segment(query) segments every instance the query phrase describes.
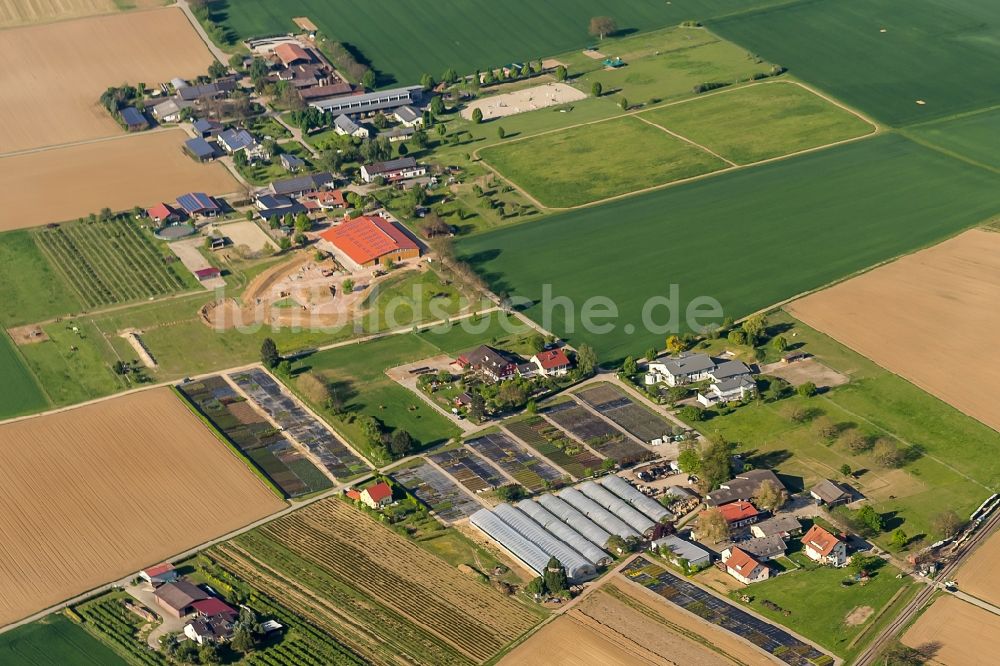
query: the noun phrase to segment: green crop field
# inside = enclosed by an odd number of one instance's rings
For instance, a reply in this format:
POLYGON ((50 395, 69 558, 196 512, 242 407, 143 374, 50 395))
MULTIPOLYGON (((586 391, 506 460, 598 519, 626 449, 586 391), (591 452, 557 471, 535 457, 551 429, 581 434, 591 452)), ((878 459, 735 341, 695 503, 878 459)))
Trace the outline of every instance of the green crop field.
MULTIPOLYGON (((740 317, 905 252, 933 243, 1000 211, 995 174, 951 158, 892 134, 616 201, 608 205, 558 214, 541 222, 510 227, 461 240, 457 249, 486 277, 497 292, 531 299, 525 313, 546 327, 576 343, 590 342, 606 362, 639 352, 653 344, 662 346, 663 336, 674 326, 642 326, 642 310, 652 296, 669 297, 671 285, 677 285, 679 326, 684 330, 684 310, 697 296, 717 299, 727 316, 740 317), (580 327, 581 309, 594 296, 608 297, 619 312, 609 332, 585 331, 580 327), (569 297, 573 313, 552 299, 543 305, 544 285, 551 285, 551 295, 569 297)), ((668 307, 660 306, 650 311, 652 323, 667 324, 668 307)), ((593 322, 608 325, 608 318, 595 318, 593 322)), ((601 303, 589 302, 605 313, 601 303)))
POLYGON ((990 167, 1000 171, 1000 153, 997 149, 997 138, 1000 134, 1000 108, 995 108, 987 111, 907 128, 907 134, 919 141, 924 141, 960 156, 990 167))
POLYGON ((581 126, 495 146, 482 151, 482 157, 516 185, 541 201, 545 206, 566 208, 713 171, 727 166, 723 161, 635 117, 625 117, 591 125, 581 126))
POLYGON ((76 292, 80 299, 87 307, 94 308, 169 294, 195 286, 192 278, 185 269, 176 270, 164 260, 168 253, 148 233, 126 218, 116 218, 108 221, 78 221, 38 230, 36 239, 42 251, 52 266, 76 292))
POLYGON ((15 629, 0 636, 0 662, 12 666, 124 666, 128 663, 95 638, 61 614, 53 614, 41 620, 15 629))
POLYGON ((708 24, 710 29, 769 60, 785 66, 797 76, 889 124, 902 125, 996 105, 1000 100, 1000 67, 996 67, 996 55, 1000 39, 1000 4, 992 0, 912 0, 903 4, 895 0, 845 0, 834 2, 799 2, 760 11, 738 14, 708 24))
POLYGON ((0 325, 13 326, 34 323, 53 317, 79 311, 81 307, 69 285, 64 283, 42 255, 33 238, 34 230, 19 230, 0 234, 0 281, 3 285, 3 297, 0 301, 0 325))
POLYGON ((869 134, 875 130, 874 126, 851 113, 834 105, 799 85, 788 81, 776 81, 724 91, 684 103, 671 105, 641 113, 640 117, 665 127, 739 164, 746 164, 869 134))
POLYGON ((387 0, 376 4, 363 0, 231 0, 214 4, 215 19, 237 39, 298 30, 290 19, 300 16, 310 17, 327 37, 353 45, 382 74, 381 83, 413 84, 427 71, 436 77, 453 66, 460 74, 581 48, 598 41, 587 34, 590 17, 611 14, 623 32, 654 29, 692 19, 705 19, 752 7, 776 4, 782 0, 687 0, 670 4, 645 0, 611 6, 600 0, 552 0, 542 3, 520 0, 497 3, 480 0, 446 0, 418 5, 404 0, 387 0))
POLYGON ((42 391, 31 372, 22 360, 13 342, 5 332, 0 329, 0 376, 3 380, 0 384, 0 419, 11 417, 42 410, 49 404, 42 391))

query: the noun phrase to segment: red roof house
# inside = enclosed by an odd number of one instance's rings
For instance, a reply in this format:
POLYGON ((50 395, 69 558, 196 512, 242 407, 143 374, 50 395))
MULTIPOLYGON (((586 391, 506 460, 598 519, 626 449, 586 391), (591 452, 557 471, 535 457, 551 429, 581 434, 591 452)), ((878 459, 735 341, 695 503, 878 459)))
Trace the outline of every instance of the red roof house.
POLYGON ((149 218, 157 223, 162 223, 180 220, 180 214, 165 203, 160 203, 146 210, 149 218))
POLYGON ((331 243, 338 251, 339 256, 357 268, 372 267, 380 263, 420 257, 420 250, 417 244, 394 223, 377 216, 361 216, 344 222, 320 234, 321 238, 331 243))
POLYGON ((346 498, 347 497, 353 501, 357 501, 361 499, 361 493, 357 490, 352 488, 345 491, 346 498))
POLYGON ((221 272, 219 268, 213 267, 209 267, 194 271, 194 275, 199 281, 203 281, 221 276, 221 272))
POLYGON ((140 577, 155 586, 156 585, 173 582, 178 579, 178 573, 173 565, 169 563, 162 563, 145 569, 140 572, 140 577))
POLYGON ((747 584, 767 579, 769 575, 769 569, 737 546, 723 551, 722 558, 728 573, 741 582, 747 584))
POLYGON ((203 616, 209 617, 219 615, 230 615, 234 616, 238 614, 237 611, 217 597, 207 597, 209 598, 194 601, 191 606, 196 612, 203 616))
POLYGON ((274 53, 279 59, 285 67, 297 62, 303 61, 307 62, 312 61, 309 53, 303 48, 297 44, 291 43, 283 43, 274 48, 274 53))
POLYGON ((755 507, 750 503, 745 501, 736 501, 717 508, 731 526, 735 528, 742 527, 756 522, 759 518, 759 513, 755 507))
POLYGON ((540 352, 531 357, 531 362, 538 366, 541 375, 556 376, 565 375, 570 370, 571 366, 570 360, 562 349, 554 349, 540 352))
POLYGON ((818 524, 814 524, 802 538, 803 552, 812 560, 835 566, 844 566, 847 562, 847 551, 845 542, 818 524))
POLYGON ((391 503, 392 499, 392 488, 384 481, 375 484, 363 490, 360 496, 361 501, 373 509, 376 509, 391 503))

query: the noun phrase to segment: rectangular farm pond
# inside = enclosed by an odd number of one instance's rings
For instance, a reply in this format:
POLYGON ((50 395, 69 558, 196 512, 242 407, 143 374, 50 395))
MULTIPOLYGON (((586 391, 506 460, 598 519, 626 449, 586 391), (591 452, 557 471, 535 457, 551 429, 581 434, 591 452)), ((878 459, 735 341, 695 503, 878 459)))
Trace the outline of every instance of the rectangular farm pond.
POLYGON ((214 376, 186 383, 178 387, 181 393, 235 446, 242 452, 289 497, 297 497, 333 487, 331 480, 324 474, 282 434, 261 415, 220 376, 214 376))

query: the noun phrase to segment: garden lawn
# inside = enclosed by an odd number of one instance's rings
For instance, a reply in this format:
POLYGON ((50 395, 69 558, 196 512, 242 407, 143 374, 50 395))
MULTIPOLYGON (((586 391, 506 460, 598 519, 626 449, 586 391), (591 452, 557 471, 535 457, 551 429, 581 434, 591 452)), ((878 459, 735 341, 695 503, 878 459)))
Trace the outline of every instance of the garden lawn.
POLYGON ((39 250, 33 238, 33 231, 24 229, 0 234, 0 281, 3 285, 3 296, 0 300, 0 325, 7 327, 32 323, 78 311, 82 308, 71 289, 51 267, 39 250))
POLYGON ((960 156, 990 167, 1000 171, 1000 153, 997 149, 997 138, 1000 134, 1000 107, 987 111, 911 127, 907 129, 907 134, 919 141, 923 141, 960 156))
POLYGON ((590 342, 604 363, 638 353, 652 345, 660 346, 666 333, 720 321, 721 315, 688 322, 684 311, 696 296, 717 299, 725 316, 738 318, 890 258, 936 242, 1000 211, 1000 198, 995 174, 923 147, 894 134, 886 135, 693 182, 463 239, 457 250, 482 273, 496 292, 527 300, 525 313, 546 328, 576 344, 590 342), (583 305, 595 295, 609 298, 618 316, 593 318, 595 322, 612 328, 584 330, 580 324, 583 305), (643 325, 642 310, 652 296, 669 297, 672 284, 677 286, 677 322, 671 322, 664 304, 650 310, 653 326, 643 325), (570 309, 554 301, 557 296, 569 297, 570 309))
POLYGON ((504 176, 548 207, 571 207, 710 172, 727 166, 723 161, 702 150, 676 138, 661 129, 632 117, 625 117, 502 144, 482 151, 481 156, 504 176))
POLYGON ((19 627, 0 636, 0 662, 12 666, 126 666, 127 662, 77 624, 73 623, 62 614, 53 614, 41 620, 19 627))
MULTIPOLYGON (((597 43, 598 39, 587 34, 590 17, 612 13, 622 31, 629 33, 674 25, 688 19, 704 19, 755 6, 773 4, 779 0, 687 0, 682 3, 633 2, 615 5, 613 13, 602 0, 553 0, 543 3, 521 0, 494 3, 483 0, 445 0, 418 6, 404 0, 388 0, 376 4, 363 0, 228 0, 223 11, 216 11, 217 19, 239 39, 298 30, 290 18, 304 15, 312 19, 326 37, 351 44, 381 73, 379 84, 414 85, 425 71, 438 78, 450 66, 461 74, 526 59, 535 59, 597 43)), ((613 48, 616 39, 605 39, 601 48, 613 48)))
POLYGON ((642 113, 640 117, 665 127, 739 164, 746 164, 869 134, 875 130, 873 125, 791 81, 774 81, 720 92, 683 103, 668 106, 642 113))
MULTIPOLYGON (((900 588, 912 584, 909 578, 896 579, 897 569, 887 564, 878 570, 864 586, 857 583, 844 588, 840 582, 850 575, 846 570, 826 567, 791 572, 751 586, 746 591, 754 597, 749 606, 762 615, 797 632, 842 657, 853 656, 863 645, 847 648, 852 639, 864 629, 874 616, 893 596, 900 588), (870 607, 873 611, 872 618, 852 626, 846 622, 849 615, 859 607, 870 607), (763 606, 765 599, 790 612, 787 616, 763 606)), ((734 593, 733 597, 739 605, 738 595, 734 593)))
POLYGON ((887 123, 898 126, 996 105, 1000 100, 1000 68, 996 67, 996 51, 1000 38, 1000 3, 984 0, 914 0, 904 3, 893 0, 843 0, 836 2, 800 2, 755 12, 747 12, 707 24, 713 32, 790 69, 796 76, 887 123))
POLYGON ((824 364, 849 376, 850 382, 812 398, 795 396, 772 403, 753 403, 695 425, 709 437, 722 437, 737 444, 761 466, 773 468, 793 490, 807 489, 825 478, 845 480, 839 470, 843 464, 864 472, 847 481, 859 489, 885 517, 889 529, 876 539, 888 548, 892 530, 900 526, 908 536, 930 535, 931 542, 938 537, 932 530, 933 519, 947 507, 962 515, 969 514, 1000 485, 1000 464, 994 452, 1000 448, 1000 434, 782 312, 769 317, 770 324, 784 329, 781 335, 799 345, 795 350, 811 354, 824 364), (844 442, 856 432, 892 440, 903 450, 912 449, 912 459, 899 469, 883 469, 867 454, 853 455, 844 442), (818 431, 823 424, 841 425, 843 433, 832 441, 825 440, 818 431), (807 421, 800 423, 791 418, 796 411, 811 414, 807 421))
POLYGON ((0 420, 42 410, 50 404, 32 373, 20 356, 17 348, 6 332, 0 331, 0 389, 0 420))

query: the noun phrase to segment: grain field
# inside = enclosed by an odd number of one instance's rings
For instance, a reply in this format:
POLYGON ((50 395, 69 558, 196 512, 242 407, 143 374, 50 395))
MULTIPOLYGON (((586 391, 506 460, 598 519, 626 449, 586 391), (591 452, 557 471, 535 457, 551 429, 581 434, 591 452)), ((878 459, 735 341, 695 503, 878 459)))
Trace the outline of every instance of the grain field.
POLYGON ((167 389, 153 389, 45 416, 0 425, 0 469, 4 469, 4 482, 0 487, 0 626, 152 564, 280 510, 284 504, 167 389))
POLYGON ((1000 633, 1000 616, 953 597, 945 596, 936 600, 911 626, 900 640, 906 645, 926 651, 930 656, 925 663, 945 666, 985 666, 996 663, 996 638, 1000 633))

